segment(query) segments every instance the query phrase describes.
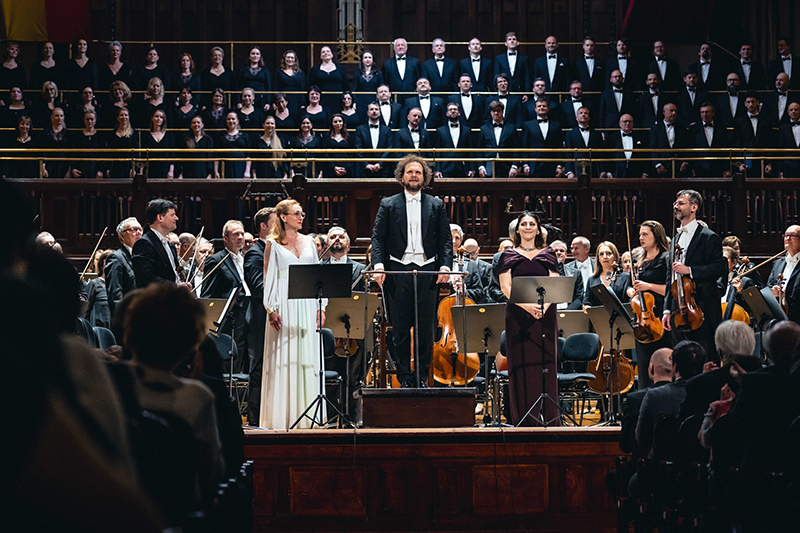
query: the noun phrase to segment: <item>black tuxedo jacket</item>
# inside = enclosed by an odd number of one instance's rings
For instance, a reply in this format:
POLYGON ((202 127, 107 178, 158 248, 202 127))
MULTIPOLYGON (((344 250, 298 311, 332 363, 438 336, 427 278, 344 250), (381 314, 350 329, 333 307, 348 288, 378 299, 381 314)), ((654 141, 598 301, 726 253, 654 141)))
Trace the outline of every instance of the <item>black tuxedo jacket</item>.
MULTIPOLYGON (((387 175, 389 163, 381 160, 389 157, 389 152, 374 153, 376 152, 369 153, 365 152, 358 156, 366 161, 358 165, 361 177, 381 177, 387 175), (382 168, 381 172, 377 176, 366 171, 365 168, 367 164, 373 164, 381 162, 382 168)), ((368 122, 357 127, 355 134, 355 148, 360 149, 372 149, 372 139, 370 133, 370 125, 368 122)), ((379 127, 378 148, 391 148, 393 145, 393 133, 389 127, 382 124, 379 127)))
POLYGON ((437 93, 449 93, 454 91, 457 87, 456 61, 444 57, 442 73, 440 76, 436 60, 432 58, 428 60, 422 65, 421 76, 427 78, 430 83, 432 92, 437 93))
MULTIPOLYGON (((613 132, 607 133, 607 147, 618 149, 614 156, 618 161, 610 164, 608 170, 613 173, 613 177, 618 178, 639 178, 644 174, 653 175, 653 168, 651 163, 641 160, 650 157, 649 152, 638 152, 634 151, 630 159, 626 159, 623 148, 621 131, 619 130, 613 132)), ((642 132, 634 131, 632 135, 634 149, 647 149, 649 145, 649 140, 645 138, 642 132)))
MULTIPOLYGON (((222 250, 208 257, 205 262, 204 271, 210 273, 203 283, 201 294, 201 298, 228 298, 233 290, 242 284, 232 257, 226 257, 228 254, 228 250, 224 248, 222 250), (217 268, 215 268, 219 262, 223 263, 217 268)), ((262 292, 263 290, 263 279, 262 281, 262 292)))
POLYGON ((528 57, 517 51, 517 59, 513 76, 511 72, 506 52, 497 56, 496 57, 493 64, 494 68, 494 75, 492 79, 492 85, 494 85, 494 76, 501 74, 509 75, 509 91, 513 93, 521 93, 529 91, 532 86, 528 61, 528 57))
MULTIPOLYGON (((397 61, 395 57, 390 58, 383 63, 382 72, 384 81, 390 88, 392 92, 414 92, 416 89, 416 80, 420 77, 421 71, 419 61, 415 58, 411 57, 406 54, 406 66, 403 79, 401 79, 399 71, 397 67, 397 61)), ((398 100, 403 100, 399 96, 398 100)))
POLYGON ((461 60, 459 66, 460 68, 457 74, 458 78, 463 73, 469 74, 472 84, 472 90, 481 93, 494 90, 494 82, 492 77, 493 73, 491 60, 481 57, 479 64, 480 64, 479 75, 476 80, 472 66, 472 58, 468 57, 461 60))
POLYGON ((654 56, 648 64, 648 69, 647 73, 654 73, 658 75, 660 82, 660 91, 678 91, 683 85, 683 78, 680 66, 677 61, 669 58, 666 59, 666 75, 662 78, 658 64, 654 56))
MULTIPOLYGON (((176 272, 172 267, 167 252, 153 230, 149 230, 133 245, 132 264, 136 279, 136 288, 143 288, 153 282, 176 282, 176 272)), ((178 264, 177 251, 170 247, 174 263, 178 264)))
MULTIPOLYGON (((696 62, 689 65, 688 72, 695 73, 698 79, 697 88, 705 91, 723 91, 727 89, 726 78, 728 73, 733 71, 719 59, 711 61, 708 77, 704 82, 702 78, 702 68, 700 62, 696 62)), ((740 76, 740 81, 743 79, 740 76)))
MULTIPOLYGON (((774 82, 778 74, 785 72, 783 62, 780 56, 778 58, 769 62, 767 70, 767 78, 770 85, 774 84, 774 82)), ((800 68, 800 59, 792 54, 792 76, 790 76, 790 90, 796 90, 800 89, 800 68)))
MULTIPOLYGON (((639 90, 643 83, 643 76, 641 72, 641 64, 635 59, 628 56, 627 63, 627 69, 623 73, 625 85, 628 90, 635 91, 639 90)), ((607 72, 605 88, 607 89, 611 88, 610 79, 610 75, 613 71, 618 70, 622 72, 617 54, 615 54, 607 62, 607 72)))
MULTIPOLYGON (((789 320, 800 324, 800 274, 800 269, 796 265, 788 281, 783 281, 783 287, 789 312, 789 320)), ((772 288, 778 284, 778 277, 783 271, 786 265, 786 259, 783 257, 775 261, 767 282, 767 287, 772 288)))
POLYGON ((455 103, 459 106, 460 114, 460 122, 472 129, 476 129, 480 128, 483 122, 485 106, 485 101, 483 97, 473 92, 470 93, 473 105, 471 113, 469 117, 467 117, 462 106, 461 97, 460 93, 448 96, 445 106, 450 103, 455 103))
POLYGON ((590 75, 586 61, 585 56, 582 55, 572 63, 574 74, 574 78, 580 81, 584 91, 600 92, 604 90, 610 74, 606 66, 605 61, 595 56, 594 59, 594 68, 592 74, 590 75))
MULTIPOLYGON (((548 133, 546 139, 543 135, 538 119, 534 119, 524 123, 522 130, 522 146, 526 148, 548 148, 557 149, 563 147, 564 139, 564 134, 560 124, 556 121, 552 120, 548 120, 548 133)), ((555 177, 555 170, 558 163, 554 162, 542 162, 538 161, 539 157, 550 158, 560 158, 564 155, 559 152, 529 152, 521 156, 525 158, 531 157, 527 163, 530 167, 531 176, 536 177, 555 177)))
MULTIPOLYGON (((570 77, 571 71, 571 65, 567 57, 557 53, 556 66, 553 79, 551 83, 547 62, 547 55, 537 58, 534 63, 533 70, 532 79, 541 78, 545 81, 546 91, 551 92, 568 92, 571 81, 570 77)), ((531 83, 528 87, 533 87, 531 83)))
MULTIPOLYGON (((566 100, 562 102, 559 108, 560 113, 559 122, 566 128, 573 128, 578 126, 574 104, 572 98, 568 96, 566 100)), ((597 118, 596 109, 593 102, 584 96, 581 100, 581 106, 590 109, 590 123, 594 128, 597 118)))
MULTIPOLYGON (((710 147, 705 135, 703 122, 699 122, 689 129, 688 138, 689 148, 729 148, 733 146, 731 140, 728 130, 714 122, 714 133, 710 147)), ((730 165, 729 161, 723 160, 699 160, 693 162, 692 166, 695 172, 695 177, 721 177, 725 171, 730 170, 730 165)), ((727 155, 721 152, 709 153, 714 157, 722 157, 727 155)))
MULTIPOLYGON (((680 120, 676 120, 673 126, 675 132, 674 143, 670 146, 665 123, 661 121, 655 124, 650 130, 650 149, 672 149, 676 152, 654 152, 650 156, 656 160, 652 163, 654 167, 660 163, 671 172, 671 159, 680 157, 683 155, 677 151, 687 147, 686 132, 685 126, 680 120)), ((676 176, 680 165, 680 160, 676 164, 676 176)))
POLYGON ((641 94, 638 100, 638 125, 641 127, 650 128, 657 122, 663 119, 663 106, 668 103, 673 103, 673 95, 667 95, 662 91, 659 92, 658 107, 657 113, 653 104, 653 95, 647 90, 641 94))
MULTIPOLYGON (((401 117, 401 112, 402 108, 401 104, 394 102, 390 102, 391 111, 390 115, 389 123, 386 123, 382 111, 379 119, 382 124, 390 128, 395 129, 400 127, 401 117)), ((384 105, 381 105, 381 110, 383 110, 384 105)))
POLYGON ((488 162, 492 161, 491 177, 507 177, 512 165, 517 164, 514 162, 495 162, 491 160, 497 156, 501 158, 513 158, 516 160, 519 154, 512 152, 494 152, 490 150, 493 148, 520 148, 519 139, 515 127, 508 123, 504 123, 501 132, 499 145, 495 139, 494 128, 492 124, 485 125, 480 128, 477 147, 486 149, 481 156, 487 160, 482 163, 485 167, 488 162))
POLYGON ((635 96, 631 93, 623 89, 621 107, 618 111, 615 94, 613 88, 602 91, 600 98, 600 104, 599 119, 597 122, 601 128, 615 128, 619 127, 619 118, 624 114, 629 114, 635 118, 637 114, 637 110, 635 96))
MULTIPOLYGON (((244 277, 254 301, 263 301, 264 262, 265 242, 259 238, 250 250, 245 254, 244 261, 244 277)), ((259 307, 263 309, 263 302, 262 304, 253 306, 254 310, 259 307)))
MULTIPOLYGON (((430 100, 429 112, 426 118, 423 111, 423 117, 420 123, 420 127, 430 130, 435 129, 443 125, 446 119, 445 114, 444 99, 433 96, 429 96, 430 100)), ((420 96, 414 96, 406 99, 400 114, 400 128, 407 126, 407 117, 410 110, 414 108, 420 108, 420 96)))
POLYGON ((719 94, 715 104, 715 123, 719 123, 723 127, 728 128, 732 128, 747 112, 744 106, 745 94, 741 92, 737 94, 738 98, 735 113, 732 115, 729 97, 727 93, 719 94))
POLYGON ((406 153, 395 152, 393 156, 400 157, 407 155, 407 153, 417 153, 431 146, 430 135, 428 131, 420 126, 419 130, 420 136, 419 148, 415 147, 409 128, 407 127, 400 128, 397 132, 394 133, 393 148, 400 148, 410 150, 406 153))
POLYGON ((687 126, 700 121, 700 107, 705 102, 711 102, 712 100, 707 92, 695 88, 695 97, 693 102, 685 85, 677 95, 677 101, 678 115, 687 126))
POLYGON ((125 294, 136 288, 136 279, 133 267, 131 255, 124 246, 113 252, 107 258, 104 271, 109 308, 112 315, 116 305, 121 301, 125 294))
MULTIPOLYGON (((396 270, 401 268, 390 260, 390 256, 400 260, 405 252, 407 245, 408 222, 406 208, 405 193, 401 193, 382 199, 375 220, 372 237, 372 260, 374 265, 383 264, 385 270, 396 270)), ((443 266, 452 267, 452 239, 448 219, 442 199, 423 193, 418 194, 422 194, 421 205, 422 242, 425 254, 428 259, 434 258, 434 264, 437 270, 443 266)))
MULTIPOLYGON (((504 121, 514 125, 517 130, 521 129, 524 120, 523 114, 521 97, 517 95, 507 94, 504 103, 504 121)), ((488 124, 492 121, 491 114, 489 110, 489 106, 491 102, 501 100, 497 94, 486 97, 485 106, 486 110, 483 123, 488 124)))
POLYGON ((788 123, 789 119, 787 111, 790 103, 797 102, 798 98, 797 94, 793 91, 789 91, 787 95, 787 102, 782 116, 778 117, 778 93, 776 90, 761 96, 762 108, 762 114, 765 114, 774 125, 779 125, 788 123))
MULTIPOLYGON (((745 77, 741 61, 742 60, 736 60, 729 72, 734 72, 739 76, 740 82, 740 89, 745 91, 750 90, 757 90, 755 91, 767 90, 768 84, 765 67, 762 63, 753 60, 750 65, 750 75, 749 82, 745 77)), ((774 82, 774 77, 772 81, 774 82)))
MULTIPOLYGON (((348 256, 346 259, 347 264, 351 266, 352 271, 351 282, 351 288, 353 283, 355 283, 361 274, 366 268, 364 264, 354 261, 348 256)), ((360 292, 364 292, 364 280, 362 276, 358 283, 351 291, 360 292)), ((331 263, 331 259, 326 259, 320 264, 326 265, 331 263)))
MULTIPOLYGON (((463 124, 459 124, 459 131, 458 146, 453 146, 453 140, 450 134, 450 128, 449 124, 445 124, 436 130, 434 142, 434 146, 439 149, 454 148, 474 148, 472 132, 463 124)), ((435 166, 435 172, 441 172, 444 177, 466 177, 469 171, 476 171, 474 162, 458 161, 442 161, 437 159, 435 166)), ((466 158, 472 154, 465 152, 445 152, 443 151, 438 153, 441 158, 466 158)))
POLYGON ((759 113, 757 131, 753 132, 753 127, 749 116, 746 112, 736 123, 734 137, 737 142, 737 146, 741 148, 776 148, 778 144, 777 134, 771 122, 767 119, 763 113, 759 113))
MULTIPOLYGON (((584 141, 578 126, 565 133, 565 146, 567 149, 572 148, 605 148, 605 145, 602 134, 596 130, 590 129, 588 146, 584 141)), ((583 159, 588 157, 588 152, 570 152, 568 149, 565 154, 567 173, 572 172, 577 175, 582 171, 574 160, 579 159, 583 159)), ((592 177, 598 178, 605 167, 598 163, 594 163, 589 166, 592 177)))
MULTIPOLYGON (((710 325, 710 331, 714 332, 722 317, 719 293, 716 282, 719 277, 727 275, 727 261, 722 254, 721 240, 718 235, 705 226, 699 225, 685 253, 683 263, 692 269, 692 278, 696 285, 696 295, 695 300, 704 314, 704 321, 710 325)), ((670 310, 673 316, 676 312, 677 304, 672 297, 671 291, 668 290, 665 296, 664 308, 670 310)), ((674 250, 671 246, 666 281, 667 287, 671 286, 672 265, 674 256, 674 250)), ((676 244, 678 235, 675 235, 672 242, 676 244)))
MULTIPOLYGON (((797 150, 799 148, 796 142, 793 133, 793 128, 792 123, 788 122, 779 126, 778 133, 778 148, 789 148, 797 150)), ((785 177, 800 177, 800 161, 796 158, 800 156, 800 151, 793 154, 783 154, 786 155, 795 155, 794 159, 784 159, 780 165, 785 177)))

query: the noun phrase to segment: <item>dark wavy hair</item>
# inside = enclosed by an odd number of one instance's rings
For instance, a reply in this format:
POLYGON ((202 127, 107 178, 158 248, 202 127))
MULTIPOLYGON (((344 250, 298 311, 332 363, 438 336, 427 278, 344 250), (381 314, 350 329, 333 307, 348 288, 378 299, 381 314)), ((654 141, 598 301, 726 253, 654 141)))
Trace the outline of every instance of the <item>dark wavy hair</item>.
POLYGON ((515 248, 521 244, 521 237, 519 233, 519 225, 524 217, 532 217, 536 222, 538 230, 539 230, 534 240, 534 246, 538 248, 545 248, 545 241, 541 229, 542 227, 541 220, 538 214, 530 211, 523 211, 518 217, 516 221, 516 227, 514 231, 514 236, 513 241, 515 248))

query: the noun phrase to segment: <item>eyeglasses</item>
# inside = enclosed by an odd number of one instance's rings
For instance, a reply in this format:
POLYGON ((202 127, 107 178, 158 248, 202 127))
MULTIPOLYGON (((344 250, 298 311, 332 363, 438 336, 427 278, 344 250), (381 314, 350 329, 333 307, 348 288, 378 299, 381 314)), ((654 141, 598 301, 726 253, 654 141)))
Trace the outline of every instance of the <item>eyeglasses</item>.
POLYGON ((784 234, 783 237, 785 239, 800 238, 800 236, 799 236, 795 234, 784 234))
POLYGON ((297 212, 293 213, 290 213, 290 215, 295 216, 297 216, 301 218, 305 218, 306 216, 307 215, 303 212, 297 212))
POLYGON ((143 232, 143 229, 140 227, 134 227, 130 228, 124 229, 122 233, 129 232, 139 232, 139 233, 143 232))

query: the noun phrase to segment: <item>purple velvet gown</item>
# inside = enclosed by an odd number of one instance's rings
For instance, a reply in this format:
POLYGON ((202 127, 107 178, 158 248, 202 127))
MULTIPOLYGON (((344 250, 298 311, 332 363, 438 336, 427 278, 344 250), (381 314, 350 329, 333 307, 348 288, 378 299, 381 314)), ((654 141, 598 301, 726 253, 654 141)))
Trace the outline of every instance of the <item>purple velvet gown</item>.
MULTIPOLYGON (((538 320, 519 306, 509 303, 506 307, 506 352, 508 359, 509 383, 509 401, 512 424, 517 425, 522 421, 522 426, 540 426, 539 415, 543 405, 545 425, 556 426, 560 425, 559 413, 556 407, 558 398, 556 335, 557 330, 556 313, 556 305, 551 305, 542 319, 538 320), (545 388, 553 402, 541 400, 523 422, 524 416, 542 394, 542 365, 549 371, 545 375, 545 388)), ((498 265, 498 275, 510 269, 512 277, 523 276, 548 276, 551 271, 557 271, 557 260, 551 247, 546 247, 532 259, 528 259, 514 249, 508 249, 501 255, 498 265)))

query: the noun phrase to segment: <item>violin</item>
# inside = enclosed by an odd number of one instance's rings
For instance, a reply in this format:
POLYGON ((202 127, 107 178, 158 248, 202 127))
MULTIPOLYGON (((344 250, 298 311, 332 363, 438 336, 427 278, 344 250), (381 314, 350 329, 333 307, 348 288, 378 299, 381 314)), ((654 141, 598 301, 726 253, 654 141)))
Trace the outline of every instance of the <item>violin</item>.
POLYGON ((735 303, 735 298, 737 291, 734 285, 735 280, 741 279, 742 274, 750 263, 749 258, 744 257, 739 265, 736 265, 733 270, 733 276, 728 285, 726 296, 726 301, 722 303, 723 321, 730 320, 735 320, 750 324, 750 315, 739 305, 735 303))
MULTIPOLYGON (((466 368, 464 354, 459 352, 451 310, 452 306, 475 305, 474 301, 466 297, 464 283, 453 295, 445 297, 438 306, 437 315, 438 324, 437 331, 441 332, 438 340, 434 342, 431 366, 431 371, 435 381, 447 385, 465 385, 473 380, 477 375, 480 369, 480 358, 478 353, 466 353, 466 368)), ((465 250, 462 246, 458 251, 458 259, 459 271, 463 272, 465 250)))
MULTIPOLYGON (((696 286, 693 280, 689 277, 678 273, 673 270, 672 272, 673 280, 671 284, 671 292, 678 305, 678 311, 673 318, 676 328, 681 331, 693 331, 699 328, 703 324, 704 318, 704 314, 695 301, 696 290, 696 286)), ((683 251, 681 247, 676 243, 674 246, 674 261, 679 261, 683 251)))
MULTIPOLYGON (((637 291, 630 300, 630 303, 638 324, 634 329, 634 337, 641 343, 645 344, 655 342, 659 340, 663 337, 664 330, 662 321, 656 317, 655 308, 655 297, 651 292, 641 291, 637 291)), ((636 265, 632 265, 631 274, 634 284, 639 273, 639 267, 636 265)))
POLYGON ((777 278, 777 285, 780 289, 780 296, 779 303, 786 316, 789 316, 788 304, 786 299, 785 290, 785 285, 788 280, 784 279, 783 274, 779 274, 777 278))

